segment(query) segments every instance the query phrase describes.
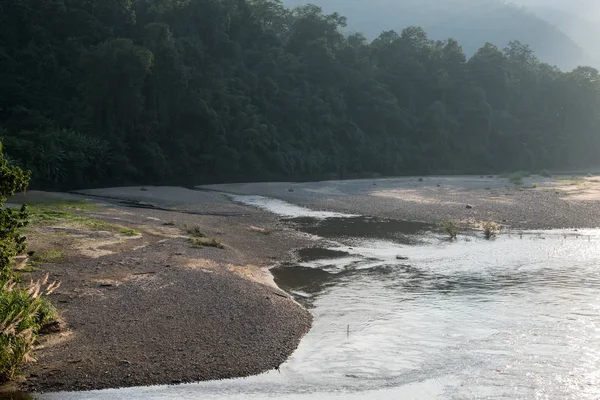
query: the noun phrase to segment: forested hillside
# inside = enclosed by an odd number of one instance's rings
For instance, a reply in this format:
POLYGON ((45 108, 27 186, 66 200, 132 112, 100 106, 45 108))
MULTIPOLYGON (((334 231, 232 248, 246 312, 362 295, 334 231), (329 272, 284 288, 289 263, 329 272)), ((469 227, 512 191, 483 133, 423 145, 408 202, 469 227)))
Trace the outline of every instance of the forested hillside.
MULTIPOLYGON (((488 41, 503 49, 511 40, 529 44, 540 60, 570 70, 580 65, 588 65, 594 62, 581 47, 555 25, 539 17, 529 10, 517 4, 500 0, 284 0, 285 4, 292 7, 313 3, 322 7, 325 12, 338 12, 347 17, 349 31, 355 30, 364 33, 368 39, 374 39, 384 30, 400 30, 407 26, 420 26, 426 31, 431 39, 444 40, 450 37, 458 41, 467 55, 472 55, 488 41)), ((528 0, 515 0, 514 3, 524 2, 528 0)))
POLYGON ((527 169, 585 167, 598 164, 600 114, 598 70, 582 67, 566 73, 539 62, 527 46, 516 42, 501 50, 488 43, 467 60, 460 44, 453 40, 431 42, 423 30, 410 27, 401 32, 385 31, 370 44, 361 34, 342 35, 345 19, 337 14, 324 15, 313 5, 289 11, 273 0, 3 0, 0 4, 0 133, 8 156, 33 171, 34 186, 58 188, 131 183, 159 183, 349 177, 367 174, 481 173, 527 169))

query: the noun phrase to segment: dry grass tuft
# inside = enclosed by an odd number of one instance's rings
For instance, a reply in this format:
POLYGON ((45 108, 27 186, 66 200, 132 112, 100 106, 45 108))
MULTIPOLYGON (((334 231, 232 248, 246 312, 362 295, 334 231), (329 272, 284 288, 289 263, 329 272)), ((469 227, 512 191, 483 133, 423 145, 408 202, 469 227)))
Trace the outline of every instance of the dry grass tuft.
POLYGON ((218 240, 214 238, 200 237, 194 237, 189 239, 193 246, 197 248, 212 247, 220 249, 225 249, 225 245, 221 242, 218 240))
POLYGON ((185 232, 194 237, 201 238, 206 238, 207 236, 202 232, 198 226, 195 226, 191 227, 185 226, 185 232))
POLYGON ((501 226, 494 222, 491 221, 481 222, 481 226, 484 233, 485 238, 487 239, 491 239, 491 238, 496 236, 500 231, 501 230, 501 226))

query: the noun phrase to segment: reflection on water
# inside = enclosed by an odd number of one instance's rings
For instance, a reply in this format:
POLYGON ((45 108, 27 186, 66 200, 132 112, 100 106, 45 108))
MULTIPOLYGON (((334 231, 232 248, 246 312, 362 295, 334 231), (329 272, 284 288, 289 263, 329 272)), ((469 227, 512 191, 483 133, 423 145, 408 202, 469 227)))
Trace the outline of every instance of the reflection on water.
MULTIPOLYGON (((393 398, 446 399, 492 398, 497 399, 600 399, 600 231, 571 232, 563 231, 504 234, 491 241, 470 236, 451 243, 433 234, 420 235, 420 245, 402 245, 393 236, 376 234, 372 227, 361 227, 344 235, 369 238, 349 245, 342 240, 336 248, 305 250, 299 253, 298 263, 280 266, 273 271, 277 282, 310 308, 314 316, 314 326, 281 371, 244 379, 173 386, 42 396, 51 399, 107 399, 116 398, 159 399, 171 398, 236 399, 388 399, 393 398), (399 253, 407 259, 396 259, 399 253)), ((361 224, 355 221, 344 226, 351 230, 361 224)))
POLYGON ((331 249, 314 247, 299 250, 298 255, 299 261, 303 262, 312 261, 323 259, 334 259, 339 258, 350 255, 348 252, 340 250, 331 249))
POLYGON ((383 239, 405 244, 416 244, 419 238, 416 235, 424 233, 431 230, 432 226, 424 223, 395 220, 389 220, 366 217, 355 217, 336 219, 325 219, 320 221, 316 221, 312 218, 303 217, 290 220, 296 228, 304 232, 327 238, 362 238, 383 239))

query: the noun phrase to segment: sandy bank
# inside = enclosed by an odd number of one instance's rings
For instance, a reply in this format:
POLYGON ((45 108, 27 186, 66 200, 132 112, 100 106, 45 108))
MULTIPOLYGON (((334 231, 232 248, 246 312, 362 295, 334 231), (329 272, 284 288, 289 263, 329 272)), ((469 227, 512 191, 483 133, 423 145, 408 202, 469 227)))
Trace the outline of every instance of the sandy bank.
MULTIPOLYGON (((177 188, 149 188, 146 192, 135 187, 126 198, 136 200, 135 194, 178 211, 167 211, 123 207, 116 202, 78 209, 76 204, 67 212, 138 231, 138 235, 123 235, 124 229, 89 229, 93 225, 70 221, 54 221, 33 226, 29 233, 30 248, 40 257, 34 277, 48 272, 51 278, 62 281, 62 287, 50 297, 64 319, 62 332, 46 339, 35 353, 38 360, 26 370, 27 380, 20 385, 25 391, 51 391, 95 389, 199 381, 252 375, 278 367, 293 351, 310 326, 311 315, 275 286, 266 268, 276 260, 284 259, 294 247, 303 247, 306 241, 267 213, 230 203, 224 196, 177 188), (204 235, 223 243, 224 249, 208 247, 198 248, 192 245, 186 226, 199 228, 204 235)), ((25 199, 17 197, 10 202, 56 201, 78 197, 30 191, 25 199)), ((114 195, 108 191, 92 191, 97 195, 114 195)))
POLYGON ((200 186, 206 190, 216 190, 230 193, 273 197, 315 209, 411 221, 418 221, 436 224, 447 219, 462 221, 466 224, 476 224, 480 221, 494 221, 516 229, 591 228, 600 227, 600 177, 574 177, 570 175, 556 178, 545 178, 537 176, 526 178, 522 186, 514 186, 507 178, 470 176, 414 177, 297 183, 259 183, 200 186))

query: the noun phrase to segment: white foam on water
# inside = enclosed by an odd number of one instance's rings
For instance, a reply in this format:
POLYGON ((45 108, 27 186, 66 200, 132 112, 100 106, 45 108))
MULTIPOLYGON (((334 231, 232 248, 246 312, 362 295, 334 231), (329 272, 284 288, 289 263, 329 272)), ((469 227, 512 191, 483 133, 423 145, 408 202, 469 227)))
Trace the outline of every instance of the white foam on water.
POLYGON ((236 202, 255 207, 271 212, 284 218, 312 218, 317 219, 340 218, 344 218, 357 217, 357 215, 325 211, 317 211, 307 208, 295 205, 282 200, 262 196, 234 195, 230 195, 231 199, 236 202))

